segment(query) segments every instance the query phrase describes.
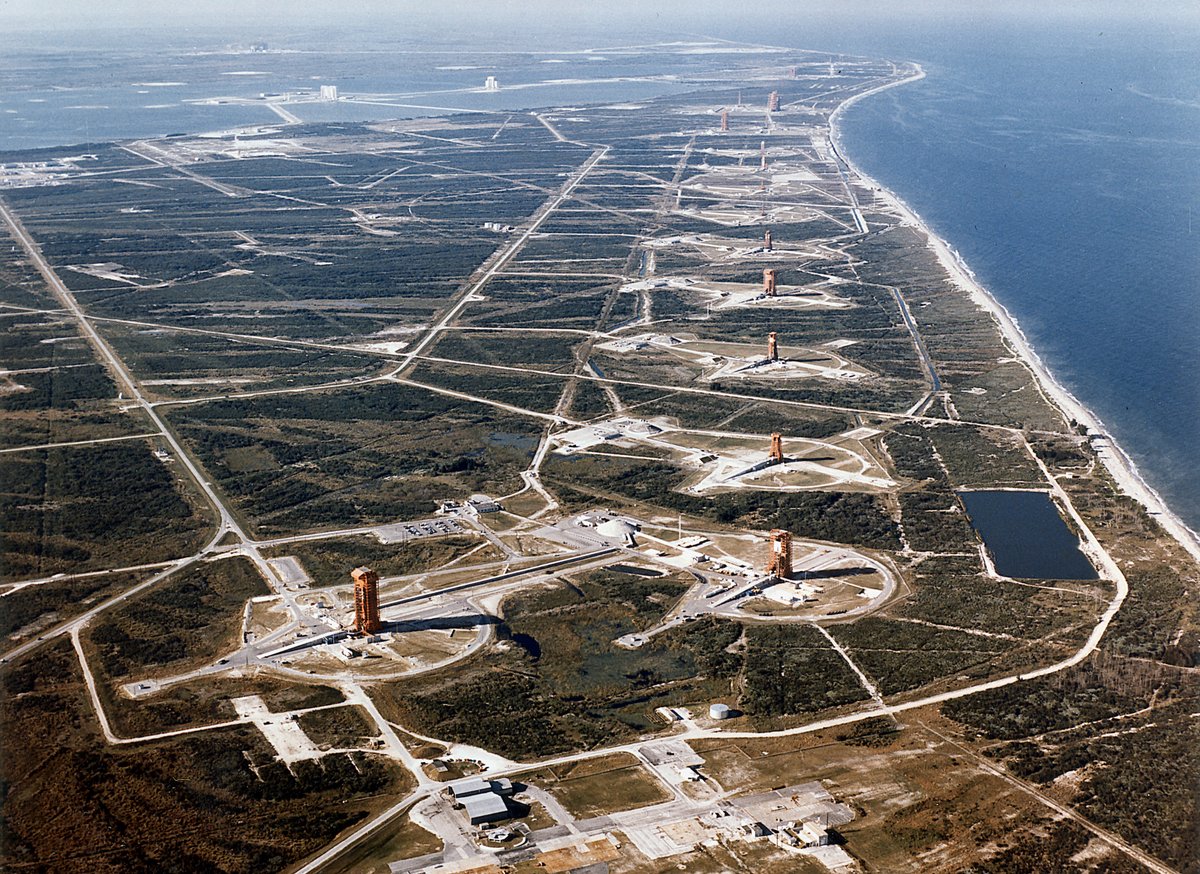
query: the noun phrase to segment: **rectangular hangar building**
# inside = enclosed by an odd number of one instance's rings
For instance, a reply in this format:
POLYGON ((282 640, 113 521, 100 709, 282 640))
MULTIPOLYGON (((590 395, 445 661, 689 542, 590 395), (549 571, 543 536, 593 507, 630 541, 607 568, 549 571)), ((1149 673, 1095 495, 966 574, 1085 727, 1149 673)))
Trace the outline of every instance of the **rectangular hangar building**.
POLYGON ((485 792, 463 798, 461 801, 471 825, 478 825, 508 819, 511 815, 506 802, 504 798, 492 792, 485 792))
POLYGON ((471 825, 478 825, 508 819, 512 815, 503 796, 512 792, 511 782, 506 779, 493 781, 478 777, 470 777, 449 784, 449 791, 456 801, 462 805, 471 825))

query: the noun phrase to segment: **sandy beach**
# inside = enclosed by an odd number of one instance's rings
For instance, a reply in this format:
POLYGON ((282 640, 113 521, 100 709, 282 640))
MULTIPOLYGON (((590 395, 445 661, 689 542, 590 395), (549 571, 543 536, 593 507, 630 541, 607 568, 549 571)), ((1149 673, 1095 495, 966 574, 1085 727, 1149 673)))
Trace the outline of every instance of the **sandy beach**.
POLYGON ((843 111, 857 102, 885 90, 925 79, 925 71, 915 64, 915 71, 912 75, 854 95, 839 105, 829 118, 831 141, 837 154, 859 180, 872 187, 909 223, 921 230, 951 280, 970 295, 975 302, 995 319, 1005 340, 1015 354, 1030 368, 1042 391, 1064 414, 1087 428, 1091 434, 1104 436, 1093 443, 1099 457, 1122 491, 1142 504, 1164 529, 1200 562, 1200 536, 1174 514, 1155 490, 1147 484, 1128 455, 1111 436, 1099 418, 1076 398, 1053 376, 1009 312, 976 279, 974 274, 948 242, 934 234, 920 216, 892 191, 864 172, 846 155, 842 145, 838 118, 843 111))

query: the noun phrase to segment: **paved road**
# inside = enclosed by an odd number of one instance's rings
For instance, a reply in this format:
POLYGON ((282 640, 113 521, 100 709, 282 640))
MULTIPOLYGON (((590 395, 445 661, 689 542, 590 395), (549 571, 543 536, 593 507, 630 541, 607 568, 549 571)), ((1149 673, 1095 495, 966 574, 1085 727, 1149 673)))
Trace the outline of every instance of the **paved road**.
POLYGON ((619 551, 615 546, 586 553, 579 553, 530 567, 511 571, 482 579, 454 585, 391 601, 380 605, 380 611, 388 608, 425 601, 444 595, 450 594, 528 575, 546 572, 569 565, 606 557, 619 551))
POLYGON ((16 589, 34 585, 111 575, 163 568, 175 564, 171 561, 164 561, 151 563, 93 571, 78 573, 60 573, 47 577, 14 581, 0 584, 4 586, 10 586, 16 589))
POLYGON ((928 352, 905 299, 898 288, 891 286, 886 286, 896 301, 901 314, 919 356, 930 380, 933 392, 942 391, 942 384, 931 357, 928 352))
POLYGON ((606 146, 595 151, 567 181, 556 196, 541 207, 526 229, 497 256, 477 282, 468 288, 454 305, 448 309, 439 321, 428 330, 422 338, 412 349, 405 352, 403 362, 388 375, 397 376, 416 359, 463 310, 474 298, 477 293, 509 262, 553 212, 569 197, 571 193, 609 151, 606 146))
MULTIPOLYGON (((159 429, 158 436, 169 445, 217 512, 221 522, 213 544, 226 532, 234 532, 243 543, 237 550, 254 560, 268 582, 277 579, 192 459, 140 391, 136 380, 100 335, 10 209, 0 201, 0 214, 65 309, 73 316, 101 359, 108 365, 122 391, 127 393, 159 429)), ((1116 582, 1117 592, 1083 646, 1071 657, 1046 667, 895 705, 883 705, 883 712, 895 713, 933 705, 1036 677, 1050 675, 1078 664, 1094 652, 1128 593, 1128 586, 1120 571, 1073 508, 1067 496, 1042 465, 1044 473, 1108 575, 1116 582)), ((531 236, 607 153, 607 147, 597 150, 564 185, 556 197, 543 206, 523 233, 495 257, 478 281, 469 287, 390 373, 394 377, 416 360, 445 360, 422 355, 442 331, 454 321, 481 288, 511 260, 531 236)), ((430 791, 429 782, 394 732, 384 735, 392 754, 413 772, 421 788, 405 797, 378 818, 368 821, 299 870, 305 872, 314 871, 430 791)), ((677 737, 685 739, 714 738, 753 738, 802 734, 853 723, 879 716, 882 701, 876 694, 876 708, 773 732, 742 732, 700 728, 692 724, 677 737)), ((91 609, 80 617, 56 627, 37 641, 32 641, 7 653, 9 658, 28 652, 45 638, 69 632, 82 663, 84 659, 78 633, 94 615, 132 596, 200 558, 196 555, 180 559, 144 583, 91 609)), ((619 752, 635 753, 642 741, 513 767, 518 770, 587 759, 619 752)), ((114 737, 101 708, 94 679, 84 663, 84 674, 106 738, 117 744, 136 741, 114 737)), ((346 684, 356 703, 361 704, 379 725, 387 725, 372 702, 358 686, 346 684)), ((837 409, 889 419, 926 418, 790 401, 793 406, 837 409)), ((757 401, 759 397, 680 386, 678 392, 757 401)), ((432 596, 534 572, 539 569, 527 569, 428 594, 432 596)), ((919 345, 919 336, 902 297, 895 292, 906 322, 919 345)), ((603 383, 661 388, 657 385, 575 375, 603 383)), ((941 385, 922 347, 918 347, 929 369, 935 390, 941 385)), ((527 369, 478 364, 474 366, 539 374, 527 369)), ((1169 870, 1147 857, 1138 859, 1156 871, 1169 870)), ((583 557, 558 560, 540 568, 579 560, 583 557)), ((1121 841, 1121 849, 1134 855, 1140 852, 1121 841)), ((1074 819, 1080 819, 1065 807, 1054 808, 1074 819)), ((237 723, 226 723, 187 731, 203 730, 237 723)), ((227 187, 223 192, 235 197, 240 193, 227 187)), ((392 604, 406 603, 417 599, 402 599, 392 604)), ((212 182, 193 176, 205 184, 212 182)), ((1052 800, 1042 799, 1053 807, 1052 800)))
POLYGON ((158 432, 147 432, 122 436, 43 444, 37 444, 0 449, 0 454, 21 452, 68 447, 84 446, 115 442, 152 438, 159 436, 158 432))
POLYGON ((214 540, 226 531, 233 530, 240 533, 240 529, 213 489, 148 401, 142 395, 135 380, 124 364, 94 328, 72 294, 43 256, 40 249, 5 203, 0 200, 0 215, 59 301, 74 318, 99 357, 109 368, 122 391, 135 400, 158 429, 159 435, 169 445, 220 516, 222 530, 214 540))
POLYGON ((82 627, 98 614, 139 594, 167 577, 201 559, 197 554, 175 562, 158 574, 118 595, 103 601, 79 616, 54 626, 34 639, 5 652, 0 659, 0 664, 17 659, 48 641, 82 627))

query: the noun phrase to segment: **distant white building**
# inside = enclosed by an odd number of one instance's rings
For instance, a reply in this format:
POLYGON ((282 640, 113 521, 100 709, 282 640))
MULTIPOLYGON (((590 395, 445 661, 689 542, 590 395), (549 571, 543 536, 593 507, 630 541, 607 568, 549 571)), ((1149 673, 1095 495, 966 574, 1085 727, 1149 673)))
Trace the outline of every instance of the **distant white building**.
POLYGON ((827 829, 818 823, 809 821, 798 825, 791 830, 802 848, 824 847, 829 845, 830 839, 827 829))
POLYGON ((495 92, 500 90, 500 86, 497 79, 494 75, 490 75, 486 78, 483 90, 489 92, 495 92))
POLYGON ((334 101, 338 100, 338 87, 335 85, 321 85, 319 93, 321 101, 334 101))
POLYGON ((471 495, 467 502, 467 506, 468 512, 472 512, 476 514, 482 514, 498 512, 502 510, 502 506, 490 497, 481 494, 471 495))

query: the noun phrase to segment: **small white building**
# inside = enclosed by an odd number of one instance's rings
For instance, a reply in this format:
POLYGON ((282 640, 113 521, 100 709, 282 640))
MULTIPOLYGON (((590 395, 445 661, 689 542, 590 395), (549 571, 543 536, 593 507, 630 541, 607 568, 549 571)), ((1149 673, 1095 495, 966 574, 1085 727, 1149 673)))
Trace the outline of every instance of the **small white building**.
POLYGON ((324 101, 334 101, 338 100, 338 87, 335 85, 321 85, 319 91, 320 99, 324 101))
POLYGON ((498 512, 502 510, 502 506, 491 498, 485 495, 477 494, 470 497, 467 502, 468 510, 477 514, 482 514, 498 512))
POLYGON ((829 834, 825 827, 815 822, 803 822, 792 829, 792 833, 798 841, 800 847, 805 848, 828 846, 830 841, 829 834))
POLYGON ((691 782, 696 782, 701 780, 702 776, 694 765, 677 765, 662 769, 660 772, 670 780, 673 784, 680 785, 691 782))

